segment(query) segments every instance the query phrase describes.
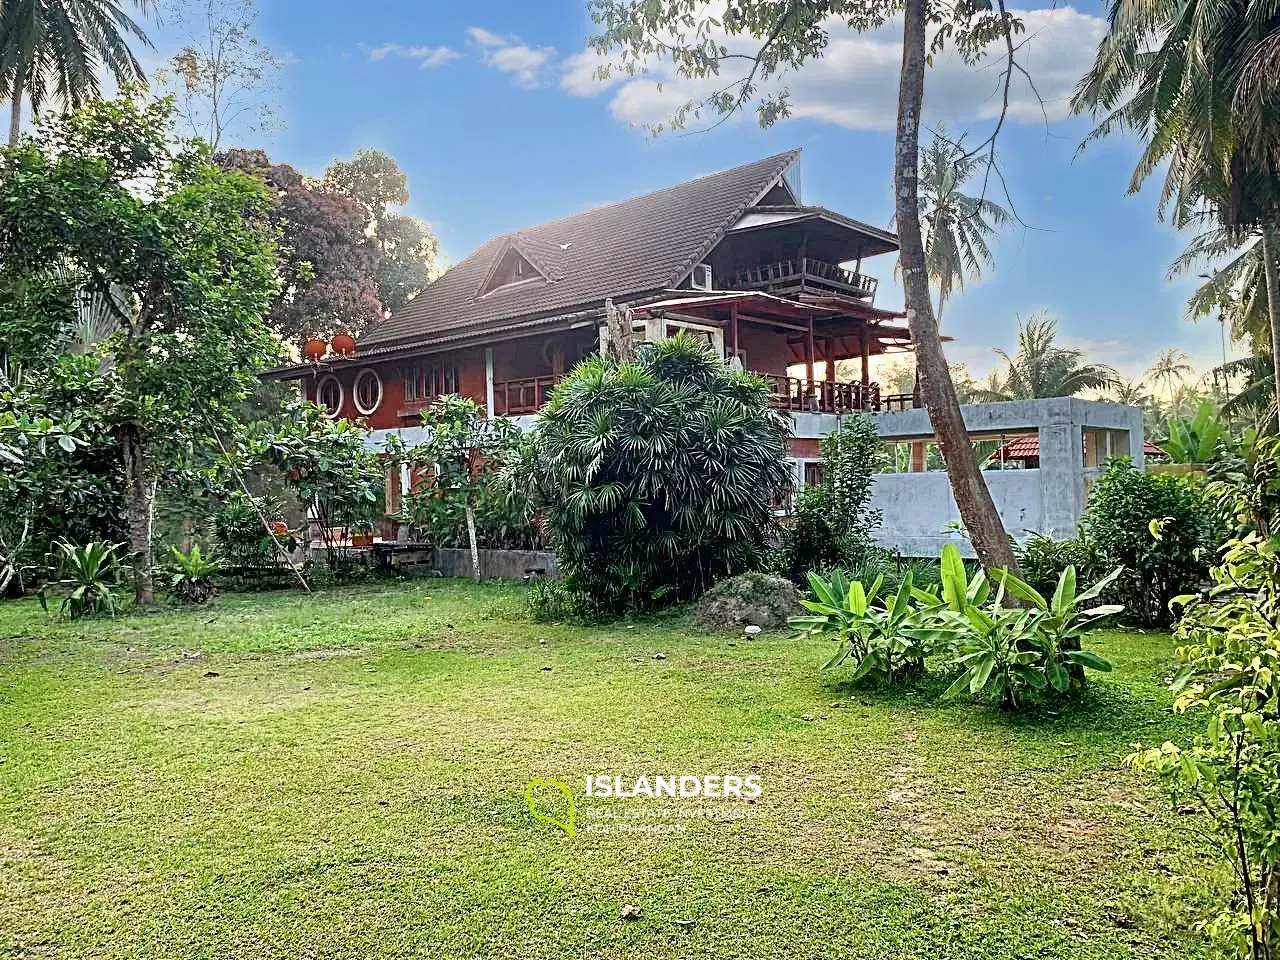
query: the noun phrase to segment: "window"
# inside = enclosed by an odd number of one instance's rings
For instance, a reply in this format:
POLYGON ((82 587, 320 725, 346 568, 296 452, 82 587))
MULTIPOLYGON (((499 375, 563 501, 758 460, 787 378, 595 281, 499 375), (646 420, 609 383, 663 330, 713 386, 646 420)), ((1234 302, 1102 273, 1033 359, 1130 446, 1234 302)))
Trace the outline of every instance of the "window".
POLYGON ((367 369, 360 372, 355 381, 353 389, 353 398, 358 412, 363 415, 370 415, 377 409, 381 402, 383 394, 383 386, 380 376, 373 370, 367 369))
POLYGON ((442 395, 459 393, 459 375, 457 365, 450 363, 438 363, 415 366, 405 371, 405 402, 427 401, 442 395))
POLYGON ((803 478, 805 487, 822 485, 824 476, 823 465, 822 461, 806 461, 803 463, 804 471, 803 478))
POLYGON ((324 408, 329 418, 336 418, 340 413, 344 398, 344 390, 340 381, 335 376, 329 375, 319 381, 316 393, 317 403, 324 408))
POLYGON ((528 280, 539 278, 543 275, 523 256, 515 249, 509 248, 500 258, 480 291, 480 295, 483 296, 498 289, 528 280))

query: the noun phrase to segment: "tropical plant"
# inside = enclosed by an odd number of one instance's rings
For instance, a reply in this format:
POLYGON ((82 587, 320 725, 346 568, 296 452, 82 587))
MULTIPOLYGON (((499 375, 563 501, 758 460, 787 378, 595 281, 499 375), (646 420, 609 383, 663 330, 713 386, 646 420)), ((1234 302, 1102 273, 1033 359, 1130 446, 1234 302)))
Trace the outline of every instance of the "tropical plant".
MULTIPOLYGON (((1182 612, 1177 629, 1179 670, 1173 682, 1176 711, 1207 715, 1202 732, 1186 745, 1170 743, 1138 750, 1127 759, 1134 766, 1155 771, 1164 781, 1180 810, 1190 809, 1204 815, 1204 826, 1232 871, 1234 888, 1198 926, 1222 947, 1224 954, 1252 960, 1268 960, 1280 955, 1280 803, 1276 802, 1280 773, 1280 712, 1275 679, 1280 667, 1280 541, 1252 533, 1226 544, 1220 564, 1211 571, 1212 588, 1203 594, 1176 598, 1182 612)), ((1240 491, 1242 500, 1256 500, 1258 495, 1240 491)))
POLYGON ((1095 547, 1101 569, 1123 566, 1123 572, 1109 589, 1107 597, 1125 605, 1126 620, 1142 626, 1164 626, 1172 621, 1168 602, 1203 582, 1225 529, 1196 478, 1139 472, 1125 459, 1115 461, 1094 483, 1081 524, 1081 535, 1095 547), (1152 534, 1152 520, 1157 521, 1158 537, 1152 534))
POLYGON ((811 614, 789 618, 788 622, 800 637, 820 637, 839 643, 839 649, 824 665, 824 669, 835 668, 851 661, 854 668, 853 682, 870 677, 892 683, 908 675, 923 673, 925 659, 948 634, 934 613, 940 603, 935 596, 914 588, 912 574, 908 570, 895 593, 881 597, 883 578, 877 577, 867 588, 858 580, 849 580, 838 570, 827 579, 811 572, 808 579, 814 599, 800 601, 811 614))
MULTIPOLYGON (((76 109, 99 95, 99 68, 103 66, 118 84, 130 84, 144 80, 142 66, 129 48, 130 38, 148 47, 152 46, 141 27, 124 11, 125 4, 111 0, 10 0, 0 6, 0 99, 11 101, 9 144, 17 143, 20 133, 23 98, 30 100, 34 114, 39 112, 47 99, 56 98, 65 109, 76 109)), ((133 0, 132 4, 145 16, 152 5, 148 0, 133 0)))
POLYGON ((104 612, 114 616, 119 606, 119 599, 115 591, 122 568, 116 553, 123 544, 113 544, 103 541, 95 541, 79 546, 62 540, 55 545, 58 579, 44 584, 37 594, 42 608, 48 610, 48 596, 52 591, 63 594, 58 613, 74 620, 104 612))
POLYGON ((533 474, 543 501, 558 565, 572 587, 584 591, 608 609, 619 610, 692 596, 721 578, 761 566, 775 523, 772 507, 787 495, 791 479, 785 456, 790 431, 772 407, 767 384, 757 376, 736 371, 693 339, 679 335, 641 347, 634 361, 622 362, 600 356, 584 360, 559 384, 538 419, 532 437, 533 474))
POLYGON ((1039 592, 1051 594, 1055 589, 1061 575, 1069 567, 1074 567, 1080 579, 1091 580, 1101 574, 1101 562, 1098 557, 1096 546, 1082 536, 1058 540, 1049 533, 1033 532, 1017 546, 1021 578, 1039 592))
POLYGON ((1122 404, 1143 407, 1147 406, 1151 399, 1144 384, 1140 381, 1135 381, 1131 379, 1122 379, 1113 384, 1110 389, 1110 397, 1114 402, 1122 404))
POLYGON ((991 571, 991 579, 998 585, 993 593, 979 572, 976 591, 953 544, 943 549, 942 564, 943 595, 947 605, 944 616, 956 632, 954 665, 962 672, 943 695, 944 699, 962 695, 989 695, 999 699, 1007 708, 1017 708, 1031 692, 1061 695, 1083 682, 1083 668, 1109 671, 1112 665, 1102 657, 1081 648, 1080 637, 1102 619, 1122 611, 1121 605, 1103 605, 1082 609, 1082 604, 1097 598, 1120 573, 1118 569, 1081 594, 1076 594, 1076 570, 1070 566, 1061 574, 1051 601, 1006 570, 991 571), (1011 608, 1004 603, 1006 593, 1027 606, 1011 608), (981 602, 989 596, 992 601, 988 607, 981 602))
POLYGON ((965 147, 965 134, 950 140, 943 124, 935 129, 929 145, 921 149, 919 176, 920 223, 924 233, 925 260, 929 278, 938 287, 936 321, 941 326, 943 311, 955 285, 963 289, 965 278, 978 279, 983 269, 993 263, 989 242, 998 228, 1012 219, 1009 211, 982 193, 975 197, 962 192, 966 185, 986 168, 986 157, 965 147))
POLYGON ((1173 348, 1166 348, 1158 353, 1147 374, 1156 385, 1163 384, 1171 395, 1178 384, 1193 371, 1189 356, 1183 351, 1173 348))
POLYGON ((1107 390, 1119 382, 1119 374, 1109 366, 1087 363, 1081 351, 1057 346, 1057 321, 1048 314, 1041 312, 1033 315, 1024 322, 1019 318, 1017 339, 1018 345, 1015 355, 1011 356, 1001 349, 995 350, 1008 366, 1003 376, 993 372, 988 388, 977 391, 981 400, 988 402, 1074 396, 1086 390, 1107 390))
POLYGON ((1219 443, 1229 436, 1229 427, 1213 403, 1206 401, 1200 405, 1193 418, 1169 417, 1166 426, 1167 435, 1159 441, 1159 445, 1172 463, 1189 464, 1207 464, 1212 460, 1219 443))
POLYGON ((217 596, 217 589, 212 577, 221 570, 221 563, 210 555, 202 552, 200 544, 194 544, 186 552, 173 545, 170 549, 169 591, 170 598, 177 602, 194 605, 203 605, 217 596))

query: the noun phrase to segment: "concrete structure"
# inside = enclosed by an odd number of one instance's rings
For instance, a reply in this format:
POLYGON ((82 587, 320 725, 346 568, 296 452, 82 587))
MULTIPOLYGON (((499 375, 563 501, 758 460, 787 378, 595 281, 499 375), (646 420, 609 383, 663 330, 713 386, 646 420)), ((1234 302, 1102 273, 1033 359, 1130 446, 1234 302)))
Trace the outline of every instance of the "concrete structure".
MULTIPOLYGON (((1112 457, 1129 456, 1138 469, 1143 469, 1143 422, 1140 408, 1072 398, 966 405, 961 408, 971 439, 999 438, 1036 431, 1039 437, 1040 465, 1039 469, 987 470, 984 474, 1007 532, 1018 540, 1039 531, 1061 538, 1073 536, 1083 511, 1090 483, 1112 457)), ((871 504, 884 515, 877 541, 908 556, 936 557, 945 543, 955 543, 966 556, 973 556, 971 545, 959 528, 960 518, 945 472, 877 474, 871 504)), ((882 438, 889 441, 932 440, 934 435, 927 411, 914 409, 871 415, 882 438)))
MULTIPOLYGON (((542 551, 492 550, 478 550, 482 578, 520 580, 530 576, 559 577, 553 552, 542 551)), ((472 577, 471 556, 469 550, 453 548, 440 548, 435 551, 435 568, 446 577, 472 577)))

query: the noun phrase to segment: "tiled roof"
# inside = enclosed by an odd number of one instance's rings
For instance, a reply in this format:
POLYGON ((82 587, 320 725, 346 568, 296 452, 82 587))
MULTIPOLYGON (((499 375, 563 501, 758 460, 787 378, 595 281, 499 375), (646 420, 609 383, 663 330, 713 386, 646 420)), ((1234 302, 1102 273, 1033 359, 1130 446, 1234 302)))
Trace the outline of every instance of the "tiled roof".
POLYGON ((508 324, 514 319, 578 310, 609 297, 622 300, 676 286, 747 208, 755 204, 800 155, 794 150, 644 195, 492 238, 422 291, 390 319, 363 334, 358 352, 508 324), (517 283, 480 295, 497 260, 512 246, 547 278, 517 283))
MULTIPOLYGON (((1038 458, 1040 454, 1038 433, 1015 438, 991 455, 990 460, 1008 460, 1032 458, 1038 458)), ((1144 440, 1144 456, 1165 456, 1164 451, 1149 440, 1144 440)))

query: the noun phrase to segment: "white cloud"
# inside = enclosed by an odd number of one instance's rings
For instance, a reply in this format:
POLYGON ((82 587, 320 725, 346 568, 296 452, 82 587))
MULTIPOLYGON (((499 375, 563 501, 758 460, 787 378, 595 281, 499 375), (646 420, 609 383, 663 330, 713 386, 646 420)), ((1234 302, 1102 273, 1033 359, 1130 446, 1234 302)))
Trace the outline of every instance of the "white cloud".
POLYGON ((539 47, 526 44, 518 36, 497 34, 483 28, 474 26, 466 29, 468 40, 480 48, 485 63, 511 76, 516 84, 522 87, 532 88, 543 85, 545 68, 556 55, 555 47, 539 47))
POLYGON ((423 69, 432 69, 462 57, 462 53, 445 46, 406 46, 394 43, 388 43, 369 50, 369 59, 375 62, 394 56, 418 61, 423 69))
MULTIPOLYGON (((767 92, 788 89, 793 117, 806 117, 853 129, 890 130, 894 127, 901 56, 901 19, 896 18, 882 27, 859 34, 835 18, 826 24, 830 40, 824 55, 800 69, 772 78, 767 92)), ((1011 89, 1010 117, 1023 122, 1055 121, 1065 118, 1073 85, 1086 70, 1106 29, 1104 21, 1070 7, 1013 11, 1027 26, 1019 59, 1034 79, 1040 98, 1023 76, 1017 74, 1011 89)), ((667 60, 649 64, 647 75, 593 80, 601 59, 590 51, 565 58, 560 86, 572 95, 591 96, 620 83, 609 104, 618 120, 640 125, 668 120, 674 108, 691 99, 698 101, 735 78, 732 74, 695 81, 676 76, 667 60)), ((992 118, 999 113, 999 49, 974 68, 950 50, 938 57, 926 76, 925 119, 946 118, 959 123, 992 118)), ((712 35, 733 53, 753 52, 753 40, 712 35)))

